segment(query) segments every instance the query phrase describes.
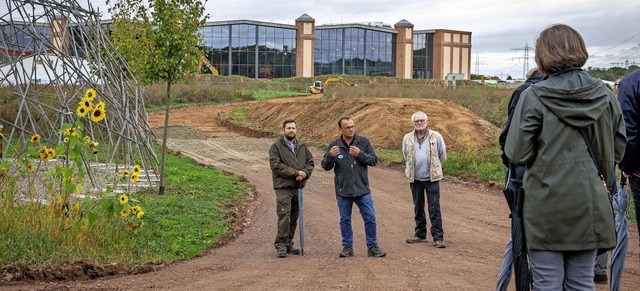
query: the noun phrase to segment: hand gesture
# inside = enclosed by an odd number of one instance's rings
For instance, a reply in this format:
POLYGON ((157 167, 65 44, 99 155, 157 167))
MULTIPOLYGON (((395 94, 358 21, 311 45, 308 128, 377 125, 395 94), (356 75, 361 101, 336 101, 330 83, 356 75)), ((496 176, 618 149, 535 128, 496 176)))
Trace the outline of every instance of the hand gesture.
POLYGON ((340 152, 340 150, 339 146, 335 145, 330 149, 330 153, 332 157, 337 157, 340 152))
POLYGON ((354 146, 350 146, 349 151, 349 152, 352 156, 357 157, 359 155, 360 151, 360 149, 358 147, 354 146))

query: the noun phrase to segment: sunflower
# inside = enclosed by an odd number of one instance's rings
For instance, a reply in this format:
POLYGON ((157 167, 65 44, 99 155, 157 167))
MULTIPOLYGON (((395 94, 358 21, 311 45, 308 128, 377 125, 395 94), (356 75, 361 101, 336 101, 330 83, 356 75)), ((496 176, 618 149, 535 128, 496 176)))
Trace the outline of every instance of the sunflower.
POLYGON ((77 130, 73 127, 68 129, 69 135, 73 136, 77 136, 77 130))
POLYGON ((144 216, 144 212, 142 211, 140 211, 136 213, 136 217, 139 219, 140 219, 144 216))
POLYGON ((138 226, 139 230, 140 229, 144 228, 144 222, 140 222, 138 226))
POLYGON ((126 170, 126 169, 122 171, 122 175, 126 177, 128 177, 130 174, 129 170, 126 170))
POLYGON ((84 98, 83 98, 79 104, 79 105, 83 106, 89 110, 91 110, 93 107, 92 99, 86 97, 84 98))
POLYGON ((139 173, 138 173, 135 172, 130 175, 130 182, 132 183, 136 183, 139 177, 139 173))
POLYGON ((29 162, 26 167, 28 172, 30 172, 30 173, 34 171, 34 167, 33 163, 29 162))
POLYGON ((89 88, 85 91, 84 98, 91 100, 89 101, 91 101, 97 96, 96 92, 93 88, 89 88))
POLYGON ((141 166, 137 164, 135 166, 134 164, 133 171, 135 173, 140 173, 141 171, 141 166))
POLYGON ((128 230, 133 231, 135 228, 135 224, 133 223, 128 223, 127 228, 128 230))
POLYGON ((133 213, 136 214, 137 214, 137 213, 142 211, 142 209, 140 205, 135 205, 132 209, 133 213))
POLYGON ((77 107, 76 112, 79 117, 85 117, 87 114, 89 110, 85 107, 81 105, 77 107))
POLYGON ((56 154, 55 149, 51 148, 49 148, 48 147, 47 152, 48 159, 50 159, 54 158, 56 154))
POLYGON ((100 101, 100 103, 99 101, 95 107, 96 108, 101 109, 105 109, 105 105, 106 106, 104 102, 102 101, 100 101))
POLYGON ((130 214, 130 210, 128 209, 122 209, 121 213, 120 213, 122 217, 126 217, 125 218, 129 216, 130 214))
POLYGON ((97 122, 101 121, 105 118, 106 114, 106 110, 105 109, 96 107, 96 108, 93 109, 91 116, 91 120, 95 122, 97 122))
POLYGON ((123 194, 119 196, 119 200, 121 205, 123 205, 127 203, 128 203, 129 199, 127 195, 125 194, 123 194))
POLYGON ((89 135, 85 135, 83 138, 83 141, 86 143, 90 143, 91 141, 91 137, 89 135))
POLYGON ((34 134, 33 136, 32 134, 31 141, 32 143, 36 143, 40 141, 41 140, 41 136, 38 134, 34 134))
POLYGON ((44 146, 39 150, 40 155, 40 159, 43 160, 45 160, 47 157, 47 148, 48 147, 44 146))
POLYGON ((69 141, 69 137, 64 137, 63 142, 64 143, 68 143, 69 141))

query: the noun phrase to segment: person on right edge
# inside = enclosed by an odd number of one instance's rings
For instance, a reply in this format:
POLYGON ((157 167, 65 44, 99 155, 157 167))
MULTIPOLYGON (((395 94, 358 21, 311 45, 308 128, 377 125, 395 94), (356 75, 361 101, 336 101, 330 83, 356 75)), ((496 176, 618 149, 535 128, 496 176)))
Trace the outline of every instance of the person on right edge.
MULTIPOLYGON (((626 128, 626 133, 627 137, 625 154, 619 166, 624 176, 628 178, 632 194, 635 207, 636 218, 640 217, 640 70, 636 70, 628 75, 619 83, 618 90, 618 98, 624 117, 626 128)), ((638 224, 638 229, 640 233, 640 224, 638 224)))
POLYGON ((434 246, 438 248, 445 248, 440 202, 440 188, 439 181, 443 178, 442 163, 447 159, 445 142, 441 134, 428 128, 428 117, 426 113, 419 111, 410 116, 415 129, 404 136, 402 146, 403 157, 406 162, 405 169, 405 174, 409 181, 414 205, 414 215, 415 223, 414 236, 406 240, 407 243, 427 242, 427 223, 425 213, 425 192, 431 226, 430 230, 434 246))
POLYGON ((595 290, 594 275, 594 263, 598 250, 612 249, 616 244, 616 239, 613 210, 604 183, 609 184, 613 181, 613 165, 621 160, 624 154, 625 138, 624 122, 620 105, 613 94, 602 81, 595 79, 581 69, 589 58, 583 38, 577 31, 567 25, 555 24, 543 30, 536 41, 535 58, 538 69, 548 77, 524 91, 514 111, 504 150, 507 157, 514 164, 527 166, 523 179, 524 199, 523 216, 525 237, 532 273, 533 290, 595 290))

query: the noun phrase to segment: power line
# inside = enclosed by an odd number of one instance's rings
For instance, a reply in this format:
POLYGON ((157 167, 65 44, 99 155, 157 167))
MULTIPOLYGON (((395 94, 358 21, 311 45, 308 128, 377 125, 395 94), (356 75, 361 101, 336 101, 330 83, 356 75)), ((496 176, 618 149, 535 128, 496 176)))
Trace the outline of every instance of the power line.
POLYGON ((515 57, 511 59, 522 59, 524 60, 523 71, 523 79, 525 78, 526 74, 529 70, 529 51, 535 48, 531 47, 529 47, 527 42, 524 47, 520 48, 513 48, 511 49, 516 51, 517 54, 518 50, 523 50, 524 52, 524 56, 522 57, 515 57))
POLYGON ((481 63, 479 60, 479 56, 480 55, 476 54, 476 62, 474 63, 475 67, 475 75, 480 75, 479 70, 479 66, 482 65, 488 65, 485 63, 481 63))

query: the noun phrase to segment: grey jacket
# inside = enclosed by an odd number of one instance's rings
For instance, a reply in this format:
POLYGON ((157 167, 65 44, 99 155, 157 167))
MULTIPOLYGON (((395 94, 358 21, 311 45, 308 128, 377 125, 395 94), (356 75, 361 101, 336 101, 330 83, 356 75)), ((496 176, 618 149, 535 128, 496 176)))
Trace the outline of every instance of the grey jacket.
POLYGON ((274 189, 290 189, 303 188, 313 172, 314 166, 313 157, 306 144, 296 139, 297 148, 295 155, 288 146, 282 135, 280 138, 273 143, 269 151, 269 162, 272 174, 273 185, 274 189), (307 177, 301 181, 296 180, 298 171, 304 171, 307 177))
POLYGON ((352 144, 360 149, 360 153, 357 157, 353 157, 349 152, 349 145, 345 144, 341 136, 330 143, 321 163, 322 167, 327 171, 333 169, 335 174, 334 181, 336 195, 344 197, 356 197, 371 193, 368 178, 368 166, 375 166, 378 160, 374 150, 370 142, 366 137, 355 135, 352 144), (340 146, 340 154, 336 157, 332 157, 329 150, 335 145, 340 146))
POLYGON ((523 179, 525 194, 523 213, 526 242, 529 249, 553 251, 570 251, 613 248, 616 243, 613 211, 605 189, 598 175, 598 170, 588 152, 586 144, 578 129, 586 129, 597 160, 608 184, 612 182, 614 164, 619 162, 624 154, 625 140, 624 122, 619 103, 609 89, 599 80, 593 78, 578 68, 553 73, 548 79, 533 85, 523 93, 515 109, 505 145, 505 154, 515 164, 528 166, 523 179))

